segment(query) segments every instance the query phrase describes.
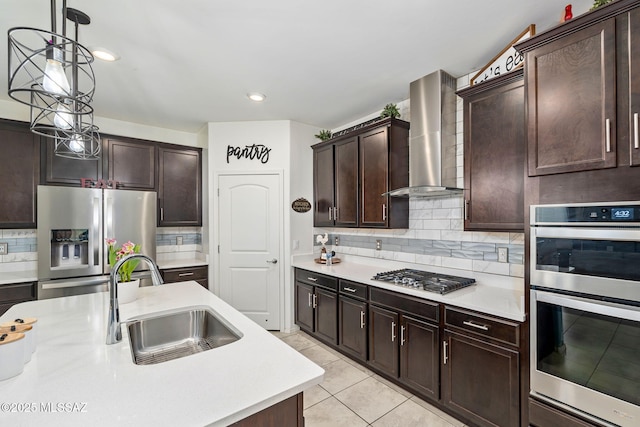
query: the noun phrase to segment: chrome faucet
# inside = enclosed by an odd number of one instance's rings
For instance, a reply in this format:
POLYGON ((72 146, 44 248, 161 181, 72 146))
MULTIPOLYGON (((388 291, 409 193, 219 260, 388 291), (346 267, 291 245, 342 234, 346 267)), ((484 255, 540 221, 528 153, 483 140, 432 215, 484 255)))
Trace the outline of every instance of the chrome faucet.
POLYGON ((122 265, 127 261, 135 258, 139 258, 145 260, 151 268, 152 281, 154 286, 163 285, 163 281, 156 263, 149 257, 143 254, 132 254, 124 257, 119 260, 112 269, 109 282, 110 302, 108 318, 108 324, 106 344, 114 344, 122 340, 122 335, 120 321, 119 308, 117 294, 118 272, 122 265))

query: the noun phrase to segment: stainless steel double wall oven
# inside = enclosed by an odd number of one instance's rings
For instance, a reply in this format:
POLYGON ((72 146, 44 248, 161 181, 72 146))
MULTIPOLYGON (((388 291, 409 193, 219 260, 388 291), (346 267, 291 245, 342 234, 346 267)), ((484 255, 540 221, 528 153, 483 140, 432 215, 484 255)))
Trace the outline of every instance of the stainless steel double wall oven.
POLYGON ((605 425, 640 426, 640 201, 593 204, 551 205, 531 206, 530 274, 531 292, 531 395, 605 425))

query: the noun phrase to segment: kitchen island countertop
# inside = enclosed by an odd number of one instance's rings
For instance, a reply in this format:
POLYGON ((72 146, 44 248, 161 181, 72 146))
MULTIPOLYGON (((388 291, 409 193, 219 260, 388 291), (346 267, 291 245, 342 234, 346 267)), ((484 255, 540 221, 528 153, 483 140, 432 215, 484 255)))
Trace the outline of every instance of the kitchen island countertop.
POLYGON ((183 307, 208 306, 243 334, 238 341, 208 351, 158 364, 145 366, 136 365, 132 362, 126 325, 122 326, 123 340, 115 345, 105 345, 109 296, 107 292, 29 302, 16 305, 1 317, 0 322, 20 317, 34 317, 38 319, 37 348, 22 374, 0 382, 0 395, 4 406, 0 412, 0 425, 131 426, 179 425, 184 426, 226 425, 247 417, 321 382, 323 370, 195 282, 191 281, 140 288, 140 297, 134 302, 119 305, 122 322, 146 314, 183 307))

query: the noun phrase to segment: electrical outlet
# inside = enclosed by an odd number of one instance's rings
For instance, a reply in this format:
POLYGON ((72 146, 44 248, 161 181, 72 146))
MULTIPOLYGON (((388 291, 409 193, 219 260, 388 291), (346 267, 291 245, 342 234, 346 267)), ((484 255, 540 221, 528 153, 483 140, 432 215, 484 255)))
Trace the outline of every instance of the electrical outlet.
POLYGON ((334 246, 339 246, 339 236, 335 236, 334 239, 334 246))
POLYGON ((183 243, 183 237, 181 236, 177 236, 176 239, 176 245, 182 245, 183 243))
POLYGON ((382 241, 379 239, 377 239, 376 242, 376 250, 379 251, 382 249, 382 241))
POLYGON ((8 254, 8 243, 0 243, 0 255, 4 255, 8 254))
POLYGON ((500 262, 504 263, 508 262, 508 248, 506 247, 499 247, 498 250, 498 262, 500 262))

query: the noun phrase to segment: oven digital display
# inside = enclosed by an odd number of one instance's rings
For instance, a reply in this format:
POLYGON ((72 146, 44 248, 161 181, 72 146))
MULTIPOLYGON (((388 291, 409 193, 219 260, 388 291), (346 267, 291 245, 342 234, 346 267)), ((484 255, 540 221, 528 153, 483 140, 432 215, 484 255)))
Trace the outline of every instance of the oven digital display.
POLYGON ((634 220, 634 209, 630 207, 619 207, 613 208, 612 206, 611 211, 611 220, 620 220, 622 221, 627 220, 634 220))

